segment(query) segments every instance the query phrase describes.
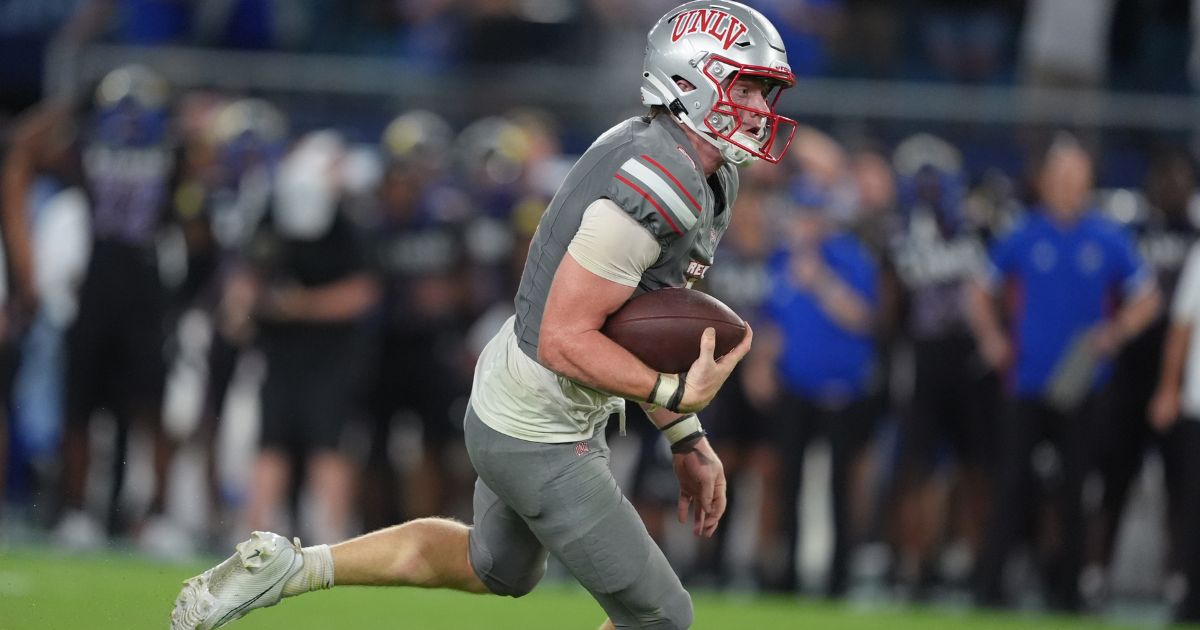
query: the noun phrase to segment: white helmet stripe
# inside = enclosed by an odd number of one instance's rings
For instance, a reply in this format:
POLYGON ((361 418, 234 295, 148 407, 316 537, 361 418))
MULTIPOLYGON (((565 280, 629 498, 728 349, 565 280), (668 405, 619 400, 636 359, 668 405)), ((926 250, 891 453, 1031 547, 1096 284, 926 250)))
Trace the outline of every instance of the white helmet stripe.
POLYGON ((636 179, 663 201, 670 210, 673 217, 685 230, 690 229, 694 226, 697 220, 697 215, 663 177, 635 159, 631 158, 624 163, 620 170, 636 179))

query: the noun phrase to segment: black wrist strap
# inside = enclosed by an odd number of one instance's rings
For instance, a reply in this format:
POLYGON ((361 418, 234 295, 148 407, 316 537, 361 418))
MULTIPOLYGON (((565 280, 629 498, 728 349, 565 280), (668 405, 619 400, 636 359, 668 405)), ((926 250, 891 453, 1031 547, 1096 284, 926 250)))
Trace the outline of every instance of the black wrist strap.
POLYGON ((665 406, 670 411, 678 413, 680 404, 682 400, 685 391, 687 371, 679 373, 678 384, 675 391, 665 406))
POLYGON ((662 374, 658 372, 656 379, 649 396, 646 400, 648 403, 655 404, 658 394, 659 387, 661 386, 662 380, 662 374))
POLYGON ((673 454, 684 454, 692 452, 696 450, 696 446, 700 440, 706 436, 706 432, 700 430, 687 436, 670 446, 670 448, 673 454))

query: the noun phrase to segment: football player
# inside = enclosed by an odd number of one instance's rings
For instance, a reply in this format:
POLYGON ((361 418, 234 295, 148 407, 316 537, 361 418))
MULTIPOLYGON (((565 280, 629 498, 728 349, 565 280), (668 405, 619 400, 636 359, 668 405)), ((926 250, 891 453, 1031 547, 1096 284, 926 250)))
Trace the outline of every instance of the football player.
POLYGON ((613 478, 603 428, 627 399, 643 402, 673 450, 673 466, 680 483, 679 516, 694 513, 693 533, 711 537, 726 509, 723 466, 708 442, 696 413, 706 407, 750 347, 752 333, 721 360, 714 360, 715 331, 707 330, 697 344, 698 360, 683 374, 659 374, 599 332, 606 318, 634 295, 661 288, 686 286, 703 276, 731 219, 738 190, 737 165, 756 159, 779 162, 790 142, 796 124, 774 111, 780 92, 795 83, 777 30, 759 13, 739 3, 698 0, 672 9, 651 29, 643 69, 642 98, 649 114, 621 122, 598 138, 570 171, 535 232, 515 301, 516 312, 481 352, 463 428, 468 452, 479 477, 475 489, 473 527, 445 519, 418 519, 332 546, 302 547, 275 533, 254 532, 227 561, 187 581, 172 611, 172 629, 213 628, 288 596, 341 584, 437 587, 518 597, 531 591, 543 575, 552 552, 610 616, 603 628, 688 628, 693 620, 692 600, 613 478))
MULTIPOLYGON (((95 411, 107 407, 114 412, 123 431, 131 422, 148 427, 155 437, 154 462, 156 485, 149 512, 153 515, 163 512, 165 483, 172 447, 159 422, 165 370, 163 353, 166 300, 155 249, 161 229, 169 218, 177 169, 177 145, 169 126, 169 88, 164 78, 143 65, 122 66, 105 75, 96 90, 94 113, 76 133, 72 111, 49 105, 31 115, 10 152, 4 176, 10 192, 4 204, 5 226, 10 229, 17 292, 25 302, 34 302, 31 244, 24 203, 35 173, 48 172, 86 191, 91 211, 91 254, 79 297, 78 314, 68 334, 65 426, 62 446, 64 511, 55 533, 60 542, 77 547, 97 546, 105 537, 99 523, 83 509, 90 451, 89 421, 95 411)), ((113 496, 121 483, 119 470, 113 496)))

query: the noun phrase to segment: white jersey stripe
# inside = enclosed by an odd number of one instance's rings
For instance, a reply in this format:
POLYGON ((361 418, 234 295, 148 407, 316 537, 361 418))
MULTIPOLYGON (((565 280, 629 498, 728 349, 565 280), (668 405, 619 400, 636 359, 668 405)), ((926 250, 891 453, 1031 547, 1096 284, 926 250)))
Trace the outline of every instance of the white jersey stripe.
POLYGON ((697 217, 682 198, 661 175, 635 159, 631 158, 622 165, 621 170, 634 177, 666 204, 673 216, 685 230, 691 229, 697 221, 697 217))

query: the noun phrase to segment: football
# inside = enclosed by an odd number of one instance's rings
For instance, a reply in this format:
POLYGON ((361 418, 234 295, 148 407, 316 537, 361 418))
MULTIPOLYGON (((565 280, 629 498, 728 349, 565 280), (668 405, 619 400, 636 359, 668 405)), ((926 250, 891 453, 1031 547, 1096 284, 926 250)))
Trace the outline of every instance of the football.
POLYGON ((658 372, 677 373, 687 370, 699 356, 702 332, 710 326, 716 331, 715 357, 719 358, 734 348, 744 337, 746 329, 743 319, 718 299, 699 291, 685 288, 665 288, 642 294, 628 301, 607 319, 600 331, 658 372))

